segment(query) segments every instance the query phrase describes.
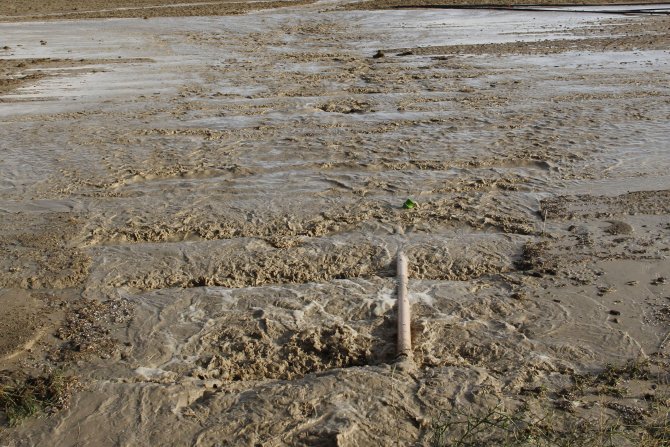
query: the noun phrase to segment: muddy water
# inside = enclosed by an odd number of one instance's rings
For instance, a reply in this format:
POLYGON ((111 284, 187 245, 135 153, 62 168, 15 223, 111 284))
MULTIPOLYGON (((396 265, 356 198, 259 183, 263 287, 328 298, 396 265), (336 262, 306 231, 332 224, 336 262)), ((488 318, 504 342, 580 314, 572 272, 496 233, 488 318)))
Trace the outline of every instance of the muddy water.
MULTIPOLYGON (((64 445, 112 443, 122 445, 174 442, 198 445, 309 445, 336 441, 343 445, 428 441, 431 416, 484 390, 512 401, 522 386, 544 382, 561 385, 575 372, 664 350, 668 325, 662 306, 669 286, 649 283, 668 271, 667 124, 670 114, 668 53, 650 44, 634 52, 624 48, 580 49, 569 42, 590 33, 603 40, 650 19, 661 30, 664 19, 563 13, 430 11, 342 12, 332 2, 310 6, 222 17, 0 24, 10 59, 59 58, 58 66, 0 96, 0 196, 3 300, 37 290, 53 295, 74 289, 85 299, 128 301, 136 317, 126 327, 110 328, 123 347, 107 356, 70 366, 87 384, 70 411, 11 432, 16 445, 40 444, 54 438, 64 445), (394 368, 393 261, 399 247, 409 255, 417 370, 406 374, 394 368), (399 54, 389 49, 519 42, 537 41, 541 52, 399 54), (634 229, 623 236, 610 228, 614 219, 634 229), (420 204, 415 210, 400 208, 409 196, 420 204), (69 65, 68 60, 91 59, 91 65, 69 65), (397 432, 389 429, 389 420, 400 420, 397 432), (615 322, 609 310, 624 309, 615 322)), ((28 334, 15 343, 15 351, 34 338, 28 334)))

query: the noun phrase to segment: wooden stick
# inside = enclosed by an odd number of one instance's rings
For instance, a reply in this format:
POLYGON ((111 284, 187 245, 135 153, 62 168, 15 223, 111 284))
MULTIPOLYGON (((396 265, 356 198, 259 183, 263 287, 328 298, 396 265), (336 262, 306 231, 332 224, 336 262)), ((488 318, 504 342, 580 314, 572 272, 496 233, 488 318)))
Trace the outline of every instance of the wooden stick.
POLYGON ((411 324, 410 305, 407 292, 408 280, 408 272, 407 259, 403 252, 399 251, 397 257, 397 286, 398 320, 397 357, 404 356, 411 360, 413 356, 411 342, 411 324))

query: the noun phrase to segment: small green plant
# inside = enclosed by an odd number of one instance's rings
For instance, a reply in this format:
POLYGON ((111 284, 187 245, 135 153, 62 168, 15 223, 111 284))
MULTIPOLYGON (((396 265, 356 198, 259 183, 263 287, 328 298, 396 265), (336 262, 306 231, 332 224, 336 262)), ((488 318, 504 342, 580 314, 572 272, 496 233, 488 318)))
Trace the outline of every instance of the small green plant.
POLYGON ((49 372, 39 376, 29 376, 21 379, 5 377, 0 377, 0 412, 4 412, 9 426, 15 426, 26 418, 38 415, 43 413, 50 414, 67 407, 71 393, 76 387, 78 383, 75 377, 66 376, 59 372, 49 372))

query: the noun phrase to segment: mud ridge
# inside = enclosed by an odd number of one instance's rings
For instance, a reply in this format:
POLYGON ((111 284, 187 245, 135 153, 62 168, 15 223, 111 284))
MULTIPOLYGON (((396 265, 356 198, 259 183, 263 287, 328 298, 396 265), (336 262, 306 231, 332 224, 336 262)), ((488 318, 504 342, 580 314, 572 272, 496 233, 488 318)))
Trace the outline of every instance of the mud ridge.
MULTIPOLYGON (((182 252, 179 257, 162 260, 144 255, 139 259, 123 261, 123 274, 118 273, 115 261, 111 260, 112 251, 106 250, 110 260, 110 265, 93 274, 93 280, 101 280, 112 287, 121 287, 139 290, 217 286, 232 288, 254 287, 272 284, 297 284, 326 282, 334 279, 355 278, 387 277, 395 275, 394 256, 386 249, 364 242, 351 241, 347 244, 327 242, 306 244, 288 249, 270 249, 245 245, 245 249, 237 242, 216 249, 216 256, 204 259, 194 250, 206 243, 190 247, 188 254, 182 252)), ((495 242, 481 242, 471 246, 451 244, 442 246, 427 244, 414 244, 406 249, 411 265, 410 274, 413 278, 439 280, 464 281, 511 270, 510 255, 500 251, 500 244, 497 250, 490 251, 495 242)), ((118 255, 123 256, 124 251, 117 251, 118 255)))
MULTIPOLYGON (((196 210, 179 212, 185 216, 177 222, 143 222, 137 219, 112 228, 96 227, 87 238, 89 245, 120 243, 170 242, 188 240, 217 240, 241 238, 260 238, 277 248, 287 248, 302 245, 307 239, 348 232, 364 224, 378 223, 397 228, 451 228, 466 227, 483 231, 492 229, 507 234, 531 235, 536 233, 535 223, 526 217, 507 212, 492 211, 480 212, 476 197, 458 196, 453 198, 421 203, 418 208, 409 211, 375 202, 362 201, 323 212, 316 216, 287 215, 280 218, 276 216, 267 217, 254 213, 236 213, 240 215, 248 214, 246 218, 228 214, 224 216, 214 216, 200 213, 196 210)), ((493 186, 503 190, 514 189, 515 183, 479 181, 465 187, 474 191, 493 186)))
POLYGON ((611 197, 607 196, 580 195, 576 196, 561 196, 542 200, 540 213, 546 213, 547 218, 565 220, 578 218, 603 217, 643 214, 652 215, 662 215, 670 213, 670 190, 659 190, 655 191, 636 191, 611 197))

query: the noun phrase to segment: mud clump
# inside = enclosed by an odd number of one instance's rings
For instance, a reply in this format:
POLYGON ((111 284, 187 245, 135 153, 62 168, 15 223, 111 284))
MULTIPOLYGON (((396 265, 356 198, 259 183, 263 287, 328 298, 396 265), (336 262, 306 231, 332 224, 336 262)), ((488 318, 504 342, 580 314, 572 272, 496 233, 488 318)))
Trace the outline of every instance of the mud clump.
POLYGON ((275 379, 290 380, 302 377, 307 374, 337 368, 343 368, 368 364, 371 354, 372 340, 359 334, 347 325, 336 325, 325 327, 312 327, 297 332, 288 331, 277 338, 271 336, 259 327, 243 329, 236 325, 224 327, 212 342, 218 351, 206 359, 201 360, 193 375, 200 378, 215 378, 232 381, 275 379))
POLYGON ((545 274, 556 275, 559 270, 559 262, 557 257, 549 253, 550 244, 546 241, 530 242, 524 244, 521 256, 515 263, 516 267, 520 270, 525 271, 536 276, 541 276, 545 274))
POLYGON ((331 113, 352 114, 359 114, 367 112, 372 111, 371 105, 369 103, 356 100, 351 100, 349 101, 338 101, 336 102, 332 101, 325 104, 319 107, 323 111, 331 113))
POLYGON ((605 233, 606 232, 612 235, 622 235, 631 234, 633 231, 633 227, 625 222, 619 221, 611 221, 609 227, 605 229, 605 233))

